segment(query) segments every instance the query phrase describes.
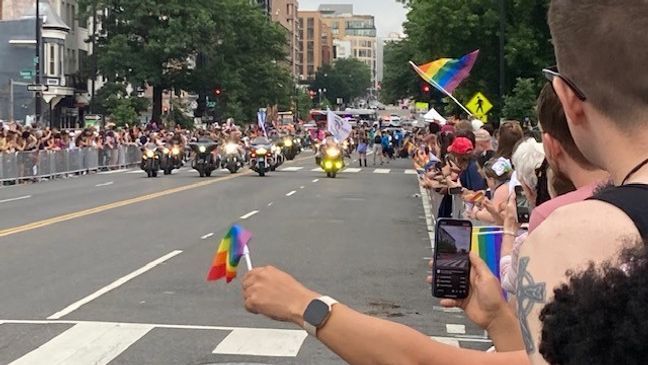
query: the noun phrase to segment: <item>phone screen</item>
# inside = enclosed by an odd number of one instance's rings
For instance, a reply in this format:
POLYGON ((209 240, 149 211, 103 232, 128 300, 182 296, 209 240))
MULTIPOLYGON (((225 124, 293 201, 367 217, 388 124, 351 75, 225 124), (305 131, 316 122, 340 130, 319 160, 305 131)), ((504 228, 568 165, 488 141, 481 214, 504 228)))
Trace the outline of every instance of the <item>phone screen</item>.
POLYGON ((449 188, 449 194, 454 195, 458 195, 462 193, 463 188, 459 186, 460 187, 453 187, 449 188))
POLYGON ((517 185, 519 186, 515 186, 516 201, 517 217, 518 223, 529 223, 530 214, 529 203, 527 198, 523 191, 522 186, 517 185))
POLYGON ((437 223, 434 255, 433 274, 432 293, 434 297, 441 298, 467 298, 469 287, 470 263, 469 255, 472 235, 472 224, 469 220, 441 219, 437 223))

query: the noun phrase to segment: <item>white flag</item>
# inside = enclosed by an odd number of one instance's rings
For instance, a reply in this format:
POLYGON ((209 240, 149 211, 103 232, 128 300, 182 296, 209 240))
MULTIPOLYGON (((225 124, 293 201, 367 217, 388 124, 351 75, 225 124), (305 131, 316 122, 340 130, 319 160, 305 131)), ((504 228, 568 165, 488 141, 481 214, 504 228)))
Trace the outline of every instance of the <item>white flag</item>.
POLYGON ((346 139, 350 134, 352 130, 352 127, 348 121, 335 114, 335 113, 329 110, 327 112, 327 129, 333 136, 336 140, 340 142, 346 139))
POLYGON ((267 134, 265 126, 266 114, 266 112, 264 111, 259 111, 257 114, 258 120, 258 124, 260 128, 261 128, 263 132, 265 137, 267 137, 267 134))

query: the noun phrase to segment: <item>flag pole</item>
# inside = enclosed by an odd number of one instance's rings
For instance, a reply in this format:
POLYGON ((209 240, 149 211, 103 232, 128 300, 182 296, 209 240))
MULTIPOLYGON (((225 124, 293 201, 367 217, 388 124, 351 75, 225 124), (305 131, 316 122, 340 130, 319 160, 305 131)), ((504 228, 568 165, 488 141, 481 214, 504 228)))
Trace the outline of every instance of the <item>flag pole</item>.
POLYGON ((243 252, 243 256, 244 256, 248 272, 249 270, 250 272, 253 268, 252 262, 251 261, 249 249, 247 245, 245 245, 244 248, 243 252))
MULTIPOLYGON (((471 112, 465 107, 453 96, 447 91, 432 79, 428 80, 427 79, 422 77, 425 81, 429 83, 437 89, 442 92, 450 98, 460 107, 470 116, 472 116, 472 112, 471 112)), ((410 64, 421 77, 422 73, 416 64, 411 61, 409 61, 410 64)))

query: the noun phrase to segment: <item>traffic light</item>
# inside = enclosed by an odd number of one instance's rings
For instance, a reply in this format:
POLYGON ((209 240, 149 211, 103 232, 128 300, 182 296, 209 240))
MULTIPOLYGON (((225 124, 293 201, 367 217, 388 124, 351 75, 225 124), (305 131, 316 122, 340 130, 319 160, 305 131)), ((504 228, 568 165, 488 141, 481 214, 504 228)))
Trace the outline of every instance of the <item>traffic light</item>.
POLYGON ((213 95, 216 97, 218 97, 222 95, 223 91, 221 87, 220 86, 216 86, 213 90, 213 95))
POLYGON ((429 94, 431 90, 430 86, 426 83, 427 84, 423 84, 422 89, 423 93, 425 94, 429 94))

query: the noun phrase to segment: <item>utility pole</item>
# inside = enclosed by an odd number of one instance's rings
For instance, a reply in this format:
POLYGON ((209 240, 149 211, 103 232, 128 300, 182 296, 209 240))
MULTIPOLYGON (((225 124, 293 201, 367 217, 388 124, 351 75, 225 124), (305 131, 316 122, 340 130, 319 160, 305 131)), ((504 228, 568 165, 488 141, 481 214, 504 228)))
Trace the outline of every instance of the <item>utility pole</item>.
POLYGON ((97 75, 97 62, 96 35, 97 11, 96 4, 96 0, 93 3, 92 14, 93 12, 92 25, 92 72, 91 89, 91 93, 90 112, 93 113, 94 111, 95 86, 97 75))
POLYGON ((499 93, 500 103, 503 107, 503 102, 506 89, 505 85, 506 83, 506 73, 505 50, 505 39, 506 17, 506 13, 505 0, 499 0, 499 16, 500 20, 499 39, 499 93))
MULTIPOLYGON (((41 53, 41 35, 40 12, 40 0, 36 0, 36 31, 35 72, 35 85, 41 85, 41 61, 40 57, 41 53)), ((35 119, 36 125, 40 125, 42 111, 41 108, 41 91, 37 91, 35 94, 35 119)))
POLYGON ((14 123, 14 80, 10 78, 10 94, 9 117, 9 121, 14 123))

